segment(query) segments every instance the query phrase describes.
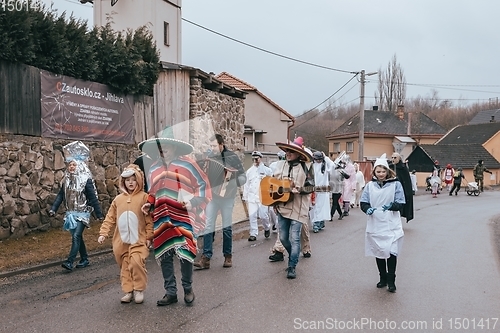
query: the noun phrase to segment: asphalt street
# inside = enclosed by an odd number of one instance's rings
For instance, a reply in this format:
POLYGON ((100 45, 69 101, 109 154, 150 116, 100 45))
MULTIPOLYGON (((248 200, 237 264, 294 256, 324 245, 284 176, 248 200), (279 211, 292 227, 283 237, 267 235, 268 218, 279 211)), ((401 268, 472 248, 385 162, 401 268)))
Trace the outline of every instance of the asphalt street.
POLYGON ((462 193, 458 196, 441 195, 435 199, 428 195, 415 196, 415 219, 404 225, 405 235, 403 250, 398 259, 395 294, 376 288, 378 276, 375 259, 364 256, 364 230, 367 217, 358 209, 353 209, 347 218, 327 222, 324 230, 316 234, 311 233, 312 258, 300 258, 295 281, 286 279, 286 262, 270 263, 267 258, 276 234, 265 240, 261 234, 255 243, 240 238, 233 243, 233 268, 224 268, 220 245, 215 249, 210 270, 194 271, 195 304, 191 307, 184 306, 182 289, 179 284, 179 303, 158 308, 155 301, 164 295, 162 273, 151 255, 147 262, 149 281, 144 304, 120 304, 121 293, 117 266, 110 254, 92 258, 92 266, 69 273, 57 266, 0 280, 1 332, 244 332, 289 332, 295 330, 345 332, 457 332, 500 332, 500 269, 496 236, 493 227, 499 214, 500 191, 488 191, 475 198, 462 193))

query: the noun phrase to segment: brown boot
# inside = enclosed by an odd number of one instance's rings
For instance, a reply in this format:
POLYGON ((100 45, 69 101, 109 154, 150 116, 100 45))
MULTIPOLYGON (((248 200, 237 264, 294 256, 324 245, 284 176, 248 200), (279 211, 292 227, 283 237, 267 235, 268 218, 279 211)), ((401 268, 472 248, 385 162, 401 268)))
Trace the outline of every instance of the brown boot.
POLYGON ((210 267, 210 258, 209 258, 204 255, 202 255, 199 261, 195 262, 194 263, 193 265, 198 268, 201 269, 209 269, 210 267))
POLYGON ((232 267, 232 255, 230 254, 226 254, 224 255, 225 259, 223 266, 224 267, 229 268, 227 267, 232 267))

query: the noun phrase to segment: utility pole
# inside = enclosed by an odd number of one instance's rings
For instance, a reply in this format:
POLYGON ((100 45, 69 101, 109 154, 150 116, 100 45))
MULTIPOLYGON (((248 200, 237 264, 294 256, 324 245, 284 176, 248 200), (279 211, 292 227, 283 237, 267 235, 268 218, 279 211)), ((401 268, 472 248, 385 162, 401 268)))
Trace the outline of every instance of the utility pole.
POLYGON ((364 110, 365 85, 365 77, 373 75, 378 74, 378 72, 372 72, 365 74, 365 70, 361 70, 360 73, 360 110, 359 117, 360 115, 359 126, 359 135, 358 144, 359 148, 358 153, 358 161, 362 162, 364 159, 364 130, 365 124, 364 126, 365 121, 364 110))
POLYGON ((358 161, 361 162, 364 160, 364 105, 365 83, 365 70, 361 70, 360 75, 360 99, 359 128, 358 151, 358 161))

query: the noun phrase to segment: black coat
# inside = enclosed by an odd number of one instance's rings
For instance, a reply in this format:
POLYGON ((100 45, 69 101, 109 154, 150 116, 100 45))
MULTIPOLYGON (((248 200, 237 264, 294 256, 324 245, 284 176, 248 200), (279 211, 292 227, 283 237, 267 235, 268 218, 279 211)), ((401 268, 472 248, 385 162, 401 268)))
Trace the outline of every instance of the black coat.
POLYGON ((406 203, 405 203, 400 211, 401 216, 406 218, 407 223, 408 222, 413 219, 413 196, 412 185, 409 171, 405 164, 404 165, 401 160, 397 163, 390 166, 395 172, 398 179, 402 185, 404 191, 405 199, 406 203))

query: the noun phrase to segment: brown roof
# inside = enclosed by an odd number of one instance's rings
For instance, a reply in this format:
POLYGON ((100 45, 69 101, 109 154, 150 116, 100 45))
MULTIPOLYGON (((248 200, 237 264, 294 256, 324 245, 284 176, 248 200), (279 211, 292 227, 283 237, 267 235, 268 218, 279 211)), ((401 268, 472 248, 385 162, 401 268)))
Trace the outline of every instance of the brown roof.
MULTIPOLYGON (((377 110, 364 110, 364 128, 365 136, 374 135, 386 135, 388 136, 407 135, 408 121, 408 113, 404 113, 404 118, 400 119, 395 113, 377 110)), ((447 131, 437 123, 421 112, 416 112, 411 114, 410 125, 410 136, 443 136, 447 131)), ((351 135, 358 135, 359 131, 359 124, 360 118, 358 112, 332 132, 327 138, 333 138, 351 135)))
POLYGON ((258 90, 258 89, 244 81, 226 72, 222 72, 215 77, 220 81, 230 85, 238 89, 245 91, 253 91, 284 114, 292 121, 294 121, 294 117, 273 101, 258 90))

